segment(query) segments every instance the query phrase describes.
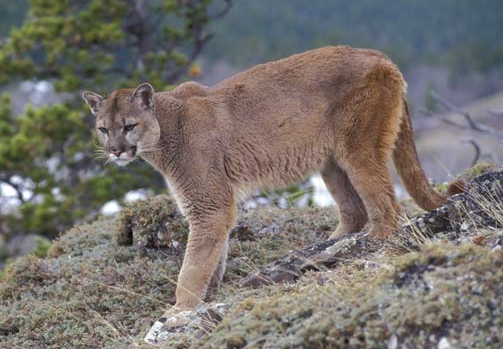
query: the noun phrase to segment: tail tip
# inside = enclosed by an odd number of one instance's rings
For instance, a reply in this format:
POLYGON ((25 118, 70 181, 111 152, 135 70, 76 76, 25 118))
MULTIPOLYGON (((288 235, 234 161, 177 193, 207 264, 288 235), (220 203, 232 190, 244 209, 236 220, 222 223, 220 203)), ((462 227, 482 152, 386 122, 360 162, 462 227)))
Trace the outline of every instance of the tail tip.
POLYGON ((458 194, 462 193, 465 191, 466 183, 464 180, 460 179, 456 179, 456 180, 450 183, 447 189, 446 194, 447 197, 458 194))

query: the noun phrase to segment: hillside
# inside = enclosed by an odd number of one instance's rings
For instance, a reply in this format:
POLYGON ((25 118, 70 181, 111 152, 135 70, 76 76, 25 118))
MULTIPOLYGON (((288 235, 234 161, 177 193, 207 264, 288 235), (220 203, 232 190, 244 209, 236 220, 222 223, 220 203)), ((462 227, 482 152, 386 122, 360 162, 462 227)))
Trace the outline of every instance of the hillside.
MULTIPOLYGON (((206 55, 213 60, 222 59, 241 67, 286 56, 322 45, 347 44, 354 46, 371 47, 386 51, 404 69, 408 66, 423 63, 448 66, 457 73, 465 74, 471 71, 489 71, 502 68, 501 53, 503 49, 500 38, 503 30, 500 14, 503 10, 503 4, 497 0, 478 2, 467 0, 408 0, 404 1, 382 0, 371 0, 352 2, 341 0, 326 1, 322 0, 287 0, 279 1, 256 0, 252 1, 234 1, 234 6, 226 16, 212 25, 216 36, 206 50, 206 55)), ((215 7, 221 6, 222 1, 215 1, 215 7)))
MULTIPOLYGON (((500 228, 503 224, 503 172, 493 172, 478 177, 467 186, 467 193, 454 197, 446 207, 410 220, 398 234, 384 243, 376 244, 367 240, 364 232, 345 239, 330 242, 332 254, 328 259, 312 259, 287 283, 277 283, 274 275, 268 273, 288 258, 294 265, 303 252, 291 252, 310 246, 321 246, 338 222, 331 208, 276 209, 268 208, 240 212, 238 225, 232 234, 228 268, 224 284, 208 298, 209 306, 222 302, 226 309, 216 328, 202 326, 188 331, 182 330, 162 346, 168 348, 202 347, 207 348, 345 348, 363 348, 436 347, 499 348, 503 342, 503 314, 499 306, 503 300, 503 232, 500 228), (243 281, 267 275, 267 282, 246 285, 243 281)), ((150 347, 141 340, 163 309, 173 302, 174 284, 180 265, 187 226, 176 212, 170 198, 160 196, 129 207, 117 218, 102 218, 92 223, 77 226, 59 237, 44 258, 29 256, 21 258, 7 268, 0 282, 0 348, 109 348, 150 347)), ((409 217, 421 213, 409 200, 401 203, 409 217)), ((467 179, 491 168, 483 165, 464 174, 467 179)))

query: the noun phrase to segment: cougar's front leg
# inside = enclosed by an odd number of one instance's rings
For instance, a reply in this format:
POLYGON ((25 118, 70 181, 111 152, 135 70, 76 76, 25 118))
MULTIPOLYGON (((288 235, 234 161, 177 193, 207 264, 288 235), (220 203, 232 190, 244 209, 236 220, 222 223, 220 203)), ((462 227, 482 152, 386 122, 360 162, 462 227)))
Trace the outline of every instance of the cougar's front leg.
POLYGON ((227 239, 228 230, 226 225, 219 226, 224 218, 211 217, 216 221, 203 227, 194 225, 190 232, 186 252, 181 270, 180 271, 176 291, 176 302, 175 307, 180 310, 185 310, 194 308, 202 302, 207 290, 213 275, 214 275, 221 258, 224 252, 227 239))
POLYGON ((150 343, 156 343, 169 333, 171 333, 169 329, 165 330, 165 326, 171 327, 184 326, 189 320, 186 315, 186 311, 190 311, 200 305, 211 282, 223 275, 228 237, 230 230, 235 223, 236 209, 232 191, 220 190, 213 195, 207 193, 203 195, 199 193, 197 197, 183 196, 186 200, 187 205, 184 211, 189 222, 190 230, 184 260, 179 274, 176 291, 176 305, 170 308, 154 323, 144 340, 150 343))
POLYGON ((206 195, 195 202, 187 214, 190 226, 190 231, 184 261, 178 279, 176 293, 176 310, 188 310, 196 307, 202 302, 211 280, 215 273, 223 274, 223 271, 216 271, 225 256, 229 232, 235 222, 236 208, 232 195, 226 195, 223 199, 220 192, 218 198, 206 195))

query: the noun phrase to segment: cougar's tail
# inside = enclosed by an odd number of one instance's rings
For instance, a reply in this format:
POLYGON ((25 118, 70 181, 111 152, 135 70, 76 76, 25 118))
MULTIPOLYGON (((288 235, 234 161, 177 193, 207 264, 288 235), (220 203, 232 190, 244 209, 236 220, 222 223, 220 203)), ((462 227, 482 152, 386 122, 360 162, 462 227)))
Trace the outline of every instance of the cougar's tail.
POLYGON ((419 161, 413 137, 410 115, 406 101, 404 99, 403 104, 403 113, 401 126, 392 156, 397 171, 405 187, 410 195, 419 206, 426 211, 430 211, 446 203, 447 197, 463 191, 464 187, 464 182, 460 180, 451 183, 447 191, 446 195, 441 195, 435 191, 429 183, 419 161))

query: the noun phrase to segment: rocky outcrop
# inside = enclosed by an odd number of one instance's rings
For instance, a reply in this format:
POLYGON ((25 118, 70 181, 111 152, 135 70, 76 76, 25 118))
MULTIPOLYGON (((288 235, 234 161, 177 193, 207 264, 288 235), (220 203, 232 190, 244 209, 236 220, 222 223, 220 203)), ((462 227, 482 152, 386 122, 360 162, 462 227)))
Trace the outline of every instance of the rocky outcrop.
MULTIPOLYGON (((472 240, 479 244, 483 243, 494 248, 501 247, 501 236, 497 235, 481 238, 473 235, 474 229, 489 229, 501 227, 503 223, 503 207, 499 206, 503 199, 503 172, 491 172, 475 177, 466 185, 465 192, 449 198, 447 204, 435 210, 410 219, 395 235, 386 242, 373 240, 364 232, 359 232, 342 237, 317 243, 300 250, 291 251, 279 258, 265 265, 258 271, 249 274, 239 282, 239 287, 248 287, 257 288, 278 283, 293 282, 299 279, 306 271, 314 270, 325 271, 349 260, 370 259, 372 254, 396 247, 409 250, 418 250, 421 243, 428 239, 435 239, 437 235, 453 240, 472 240)), ((172 319, 173 325, 169 325, 169 318, 167 324, 159 324, 155 330, 155 337, 151 332, 145 340, 155 342, 155 338, 166 339, 185 331, 176 319, 172 319)), ((247 239, 251 239, 255 233, 245 225, 241 224, 236 230, 237 236, 243 236, 247 239)), ((390 337, 391 344, 397 338, 390 337)), ((197 317, 196 313, 192 312, 192 316, 197 317)), ((189 326, 186 331, 192 331, 189 326)))
MULTIPOLYGON (((239 286, 256 288, 277 283, 294 282, 308 270, 325 270, 332 268, 345 261, 368 257, 393 245, 399 245, 408 249, 417 249, 421 242, 427 239, 434 239, 438 235, 453 240, 473 238, 468 232, 481 228, 496 228, 501 226, 503 222, 502 208, 496 206, 503 201, 503 172, 496 171, 480 175, 469 181, 463 193, 449 198, 447 204, 433 211, 411 218, 392 239, 386 242, 370 240, 365 232, 360 232, 339 238, 320 242, 303 249, 291 251, 279 258, 261 267, 259 271, 250 273, 239 282, 239 286)), ((173 201, 166 197, 158 197, 145 205, 139 205, 122 213, 120 221, 121 225, 119 241, 132 244, 142 249, 150 247, 167 247, 181 256, 186 240, 187 228, 177 210, 173 201)), ((206 306, 194 312, 188 312, 181 318, 190 318, 190 321, 168 321, 153 327, 146 339, 151 342, 193 332, 193 324, 201 321, 207 313, 206 306)), ((241 221, 231 235, 240 240, 255 240, 260 234, 241 221)), ((502 243, 498 238, 484 238, 482 243, 496 246, 502 243)))
POLYGON ((503 205, 503 171, 484 173, 474 178, 467 183, 464 193, 458 194, 449 198, 447 204, 431 212, 419 216, 412 219, 410 223, 404 227, 405 231, 417 230, 426 235, 432 237, 439 233, 446 232, 454 232, 458 234, 462 234, 473 228, 498 228, 503 226, 503 217, 502 213, 503 205))
MULTIPOLYGON (((474 178, 466 185, 465 192, 449 198, 447 204, 432 211, 410 219, 386 244, 381 241, 371 241, 366 233, 360 232, 312 245, 305 249, 291 252, 264 266, 257 272, 248 275, 239 284, 244 287, 260 287, 264 285, 281 282, 291 282, 297 280, 306 270, 332 268, 342 261, 361 258, 369 255, 379 250, 388 248, 390 244, 405 246, 409 249, 417 249, 422 239, 434 239, 439 233, 452 240, 473 239, 471 232, 475 229, 486 228, 491 229, 503 227, 503 172, 497 171, 483 174, 474 178)), ((492 237, 492 239, 484 239, 484 243, 496 246, 501 244, 501 239, 492 237)))

